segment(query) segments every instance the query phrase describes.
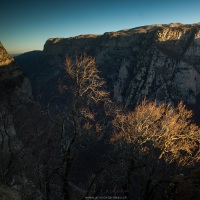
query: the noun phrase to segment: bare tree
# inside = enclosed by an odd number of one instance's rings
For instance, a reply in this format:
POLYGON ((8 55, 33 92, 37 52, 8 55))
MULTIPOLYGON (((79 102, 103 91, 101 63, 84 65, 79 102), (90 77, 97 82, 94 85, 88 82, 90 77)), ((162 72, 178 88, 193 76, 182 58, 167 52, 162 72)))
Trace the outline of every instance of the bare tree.
POLYGON ((122 153, 125 152, 123 156, 126 160, 127 177, 126 190, 129 190, 133 181, 131 177, 138 167, 140 167, 140 174, 145 173, 146 185, 140 186, 143 190, 143 199, 149 199, 156 195, 157 189, 163 180, 161 174, 162 172, 164 175, 163 167, 167 166, 171 163, 175 164, 179 167, 193 166, 199 163, 200 159, 199 154, 200 132, 199 127, 192 122, 192 112, 187 110, 182 101, 176 108, 168 104, 161 104, 154 102, 149 102, 145 99, 142 103, 137 106, 134 111, 123 112, 123 111, 116 113, 116 116, 113 122, 114 133, 111 141, 120 147, 122 153))
POLYGON ((80 56, 76 56, 75 61, 66 56, 65 65, 66 79, 61 83, 59 85, 59 90, 65 102, 65 106, 63 106, 62 111, 55 116, 50 111, 50 103, 49 106, 49 115, 54 122, 60 127, 61 142, 62 162, 58 167, 63 180, 63 187, 64 199, 70 199, 70 185, 72 185, 69 180, 71 168, 74 161, 77 155, 77 149, 82 148, 92 142, 92 140, 96 140, 103 136, 103 131, 105 127, 102 123, 99 116, 102 112, 101 110, 97 111, 99 107, 103 108, 103 104, 109 101, 109 93, 104 90, 104 86, 105 82, 99 75, 99 71, 96 66, 95 59, 85 54, 80 56))
POLYGON ((141 154, 145 154, 150 152, 154 148, 158 148, 160 152, 158 159, 164 158, 166 162, 171 163, 175 161, 180 165, 183 166, 191 165, 200 161, 199 153, 200 134, 199 127, 191 122, 192 116, 192 112, 187 110, 182 102, 175 108, 168 104, 167 105, 163 104, 158 105, 156 102, 148 102, 145 100, 139 105, 138 105, 134 111, 123 114, 118 113, 113 123, 116 131, 113 140, 123 141, 129 144, 133 144, 139 150, 141 154))

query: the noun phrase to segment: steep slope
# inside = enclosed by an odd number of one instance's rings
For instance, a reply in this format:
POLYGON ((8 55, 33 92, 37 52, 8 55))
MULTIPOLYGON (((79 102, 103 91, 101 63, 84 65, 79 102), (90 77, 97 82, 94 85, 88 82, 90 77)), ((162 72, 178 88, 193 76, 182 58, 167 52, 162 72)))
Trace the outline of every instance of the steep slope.
MULTIPOLYGON (((8 54, 6 50, 0 42, 0 172, 0 195, 1 199, 21 199, 22 196, 26 197, 31 196, 37 196, 35 186, 32 182, 34 180, 31 178, 32 172, 23 170, 29 165, 30 167, 32 163, 32 158, 30 155, 31 142, 26 142, 29 140, 34 141, 35 138, 32 135, 34 131, 33 128, 35 126, 33 117, 34 113, 37 113, 37 105, 33 102, 32 91, 31 86, 28 78, 27 78, 11 56, 8 54)), ((41 114, 37 114, 37 118, 38 116, 41 114)))
POLYGON ((15 63, 13 58, 9 56, 9 55, 6 50, 0 42, 0 79, 1 103, 3 100, 5 101, 11 106, 18 104, 23 101, 27 101, 32 98, 32 92, 29 80, 28 79, 21 70, 16 63, 15 63))
POLYGON ((48 39, 44 46, 44 49, 37 63, 35 74, 27 74, 30 78, 37 93, 41 100, 47 101, 51 95, 54 95, 56 90, 56 83, 63 74, 61 67, 63 65, 66 54, 72 56, 85 52, 90 55, 95 56, 97 64, 102 73, 102 77, 106 78, 108 87, 116 101, 123 103, 127 106, 134 105, 145 96, 149 98, 167 102, 169 101, 176 102, 181 99, 190 104, 194 104, 199 101, 200 85, 200 24, 184 25, 176 22, 176 24, 160 25, 152 25, 114 32, 109 32, 102 35, 82 35, 70 38, 54 38, 48 39))
MULTIPOLYGON (((16 110, 21 107, 26 103, 32 100, 32 91, 31 86, 29 80, 24 74, 19 67, 15 62, 13 58, 8 54, 6 50, 0 42, 0 132, 2 136, 6 130, 10 135, 15 136, 16 134, 13 122, 13 116, 16 110), (7 118, 9 118, 9 125, 5 123, 8 123, 6 119, 7 118)), ((8 140, 7 135, 4 139, 8 140)), ((1 139, 3 140, 3 135, 1 139)))

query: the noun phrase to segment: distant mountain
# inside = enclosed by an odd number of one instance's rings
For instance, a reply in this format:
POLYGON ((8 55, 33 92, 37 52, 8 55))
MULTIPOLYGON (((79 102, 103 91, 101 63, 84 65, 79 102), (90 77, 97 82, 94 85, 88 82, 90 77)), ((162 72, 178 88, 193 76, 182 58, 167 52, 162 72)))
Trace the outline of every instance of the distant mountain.
POLYGON ((13 54, 11 53, 9 54, 11 57, 15 57, 21 55, 21 53, 17 54, 13 54))
POLYGON ((37 50, 34 51, 32 51, 21 54, 14 57, 15 61, 22 67, 20 68, 24 68, 22 69, 26 71, 26 69, 27 71, 29 67, 26 66, 35 65, 37 64, 35 63, 38 58, 41 54, 41 51, 37 50))

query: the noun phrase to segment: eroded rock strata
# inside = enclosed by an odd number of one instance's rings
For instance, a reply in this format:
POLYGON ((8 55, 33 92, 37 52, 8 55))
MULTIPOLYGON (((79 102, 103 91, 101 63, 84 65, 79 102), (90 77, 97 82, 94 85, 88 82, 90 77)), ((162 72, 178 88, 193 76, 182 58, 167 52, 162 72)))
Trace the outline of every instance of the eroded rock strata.
POLYGON ((145 96, 149 98, 167 102, 170 101, 175 102, 182 99, 187 103, 194 104, 198 101, 200 90, 200 24, 185 25, 178 23, 177 24, 159 25, 154 25, 141 27, 115 32, 108 32, 101 35, 82 35, 70 38, 52 38, 47 40, 44 46, 44 49, 37 61, 35 74, 28 74, 34 84, 33 87, 36 88, 38 95, 42 98, 47 98, 54 89, 56 81, 63 75, 62 67, 66 54, 73 56, 84 52, 95 57, 98 66, 102 73, 102 76, 107 79, 107 84, 115 100, 128 106, 134 104, 139 101, 145 96), (50 92, 48 88, 52 88, 50 92))

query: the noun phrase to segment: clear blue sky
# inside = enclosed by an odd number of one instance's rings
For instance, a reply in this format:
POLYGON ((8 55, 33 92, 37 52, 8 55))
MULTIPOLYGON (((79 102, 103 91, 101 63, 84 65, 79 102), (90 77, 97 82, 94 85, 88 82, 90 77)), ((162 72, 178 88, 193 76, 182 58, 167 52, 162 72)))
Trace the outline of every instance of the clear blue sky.
POLYGON ((20 53, 33 50, 42 50, 47 39, 53 37, 69 37, 77 35, 90 33, 99 34, 110 31, 117 31, 123 29, 132 28, 144 25, 165 23, 180 22, 184 24, 200 22, 200 0, 139 0, 33 0, 6 0, 0 7, 0 40, 8 51, 10 53, 20 53))

